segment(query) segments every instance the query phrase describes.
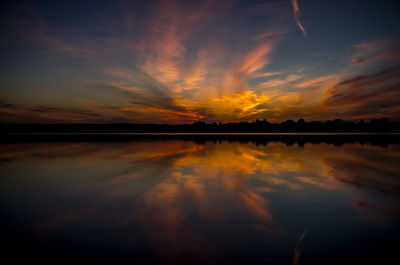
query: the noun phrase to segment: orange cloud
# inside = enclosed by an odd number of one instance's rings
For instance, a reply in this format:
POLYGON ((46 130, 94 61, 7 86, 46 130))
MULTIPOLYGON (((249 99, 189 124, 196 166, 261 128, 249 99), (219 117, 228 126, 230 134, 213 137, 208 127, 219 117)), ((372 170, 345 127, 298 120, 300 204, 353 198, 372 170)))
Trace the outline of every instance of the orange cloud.
MULTIPOLYGON (((197 78, 199 72, 188 74, 192 77, 186 77, 186 67, 188 62, 187 49, 185 43, 187 39, 196 29, 199 24, 208 17, 209 9, 212 2, 199 5, 195 8, 188 10, 182 2, 176 1, 159 1, 158 5, 153 9, 148 28, 138 47, 140 52, 143 53, 143 61, 139 68, 150 75, 155 79, 171 88, 183 79, 190 82, 197 78)), ((202 71, 198 68, 197 71, 202 71)))
POLYGON ((259 77, 259 71, 265 66, 269 63, 268 56, 273 49, 276 42, 276 39, 270 39, 255 47, 247 53, 237 56, 237 57, 232 68, 227 70, 221 85, 224 92, 229 94, 233 92, 234 93, 241 92, 249 88, 247 81, 250 78, 255 77, 259 77))
POLYGON ((337 76, 333 75, 323 75, 325 76, 314 77, 316 78, 307 79, 301 82, 296 84, 297 87, 305 88, 307 87, 311 87, 316 85, 320 85, 327 81, 329 81, 335 78, 337 76))
POLYGON ((251 51, 245 55, 241 64, 239 65, 238 70, 241 73, 247 75, 251 74, 259 70, 265 66, 268 62, 266 56, 271 52, 273 47, 272 43, 265 43, 256 47, 251 51))

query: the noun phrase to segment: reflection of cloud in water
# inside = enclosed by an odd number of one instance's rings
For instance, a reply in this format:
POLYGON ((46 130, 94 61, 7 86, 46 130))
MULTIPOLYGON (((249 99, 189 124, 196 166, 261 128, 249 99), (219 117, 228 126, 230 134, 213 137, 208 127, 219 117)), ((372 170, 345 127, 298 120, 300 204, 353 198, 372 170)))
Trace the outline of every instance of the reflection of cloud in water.
POLYGON ((368 222, 372 222, 382 224, 390 224, 391 222, 390 216, 394 215, 400 211, 400 205, 398 202, 386 204, 381 204, 372 202, 362 199, 356 199, 353 204, 359 218, 368 222))
MULTIPOLYGON (((61 160, 72 174, 44 177, 39 167, 31 167, 30 175, 20 181, 40 182, 44 189, 54 189, 56 178, 63 183, 62 192, 71 195, 89 197, 79 206, 72 206, 64 212, 48 218, 36 228, 43 233, 82 219, 101 218, 110 227, 135 224, 143 227, 151 246, 156 246, 160 257, 171 262, 185 253, 202 253, 200 259, 206 261, 215 255, 213 244, 206 235, 199 233, 205 227, 217 231, 234 219, 243 218, 243 223, 263 233, 280 236, 285 229, 274 214, 274 202, 270 197, 271 193, 293 192, 293 197, 319 190, 330 190, 347 196, 352 189, 364 188, 396 196, 399 190, 400 150, 398 145, 393 145, 385 149, 372 146, 351 144, 338 147, 326 144, 299 146, 289 146, 279 143, 271 143, 266 146, 257 146, 251 143, 229 142, 214 143, 208 142, 202 144, 189 141, 145 141, 125 143, 84 143, 30 144, 21 149, 21 145, 1 145, 1 154, 3 165, 35 160, 57 173, 56 161, 61 160), (102 209, 94 209, 92 205, 101 205, 102 209), (55 163, 46 163, 51 159, 55 163), (181 242, 192 242, 186 245, 181 242)), ((378 218, 383 215, 391 215, 399 210, 397 203, 387 205, 361 199, 352 204, 362 220, 378 218)))
POLYGON ((301 244, 304 239, 306 235, 306 230, 304 230, 304 231, 299 237, 296 244, 295 249, 293 260, 293 265, 298 265, 300 260, 301 250, 301 244))

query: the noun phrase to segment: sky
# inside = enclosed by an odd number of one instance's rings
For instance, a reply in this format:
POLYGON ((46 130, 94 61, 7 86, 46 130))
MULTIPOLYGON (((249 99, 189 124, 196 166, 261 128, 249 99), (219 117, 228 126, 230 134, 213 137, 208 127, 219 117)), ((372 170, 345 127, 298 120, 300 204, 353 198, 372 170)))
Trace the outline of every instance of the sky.
POLYGON ((152 123, 233 122, 261 119, 277 122, 289 119, 322 120, 334 119, 355 120, 385 117, 400 121, 400 24, 398 17, 399 4, 394 0, 338 0, 332 1, 310 0, 237 0, 61 1, 14 1, 3 2, 0 19, 0 122, 36 123, 152 123))

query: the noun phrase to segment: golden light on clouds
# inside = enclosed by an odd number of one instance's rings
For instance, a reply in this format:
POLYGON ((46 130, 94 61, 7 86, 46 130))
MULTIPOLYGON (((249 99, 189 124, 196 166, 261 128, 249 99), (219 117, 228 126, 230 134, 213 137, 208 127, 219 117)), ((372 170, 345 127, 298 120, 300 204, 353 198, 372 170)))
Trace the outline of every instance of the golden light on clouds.
MULTIPOLYGON (((48 52, 40 58, 49 58, 49 62, 43 62, 43 72, 33 77, 27 74, 26 78, 7 80, 8 96, 0 99, 0 118, 7 122, 73 122, 106 123, 110 122, 149 123, 191 123, 201 120, 208 122, 252 121, 257 118, 278 121, 303 118, 309 120, 376 118, 376 115, 398 119, 398 103, 393 100, 399 96, 398 79, 400 57, 397 43, 391 38, 375 38, 358 40, 336 48, 317 49, 321 44, 318 36, 298 39, 293 32, 293 15, 299 30, 306 36, 306 30, 300 19, 300 13, 311 6, 296 0, 285 3, 281 1, 271 1, 264 3, 241 3, 228 0, 174 1, 157 0, 149 3, 123 3, 122 21, 106 26, 102 34, 90 31, 68 38, 52 28, 49 21, 32 8, 24 11, 31 15, 31 21, 18 13, 14 20, 20 20, 21 30, 9 32, 10 41, 35 44, 36 48, 48 52), (58 80, 55 84, 51 79, 54 74, 41 76, 45 72, 54 73, 58 80), (64 66, 54 65, 62 60, 64 66), (22 94, 28 96, 24 102, 22 94), (91 39, 84 36, 94 35, 91 39)), ((310 29, 318 30, 318 24, 310 24, 310 29)), ((17 75, 10 73, 9 77, 17 75)))

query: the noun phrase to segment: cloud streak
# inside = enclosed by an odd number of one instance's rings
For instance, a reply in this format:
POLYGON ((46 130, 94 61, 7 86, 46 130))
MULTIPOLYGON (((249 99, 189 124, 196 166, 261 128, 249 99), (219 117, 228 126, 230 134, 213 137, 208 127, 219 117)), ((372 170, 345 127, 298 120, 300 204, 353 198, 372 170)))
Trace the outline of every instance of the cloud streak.
POLYGON ((376 40, 355 45, 353 47, 355 51, 355 55, 352 58, 352 62, 356 64, 361 65, 373 61, 377 59, 386 59, 384 60, 399 62, 400 60, 400 53, 398 49, 399 43, 386 39, 381 40, 376 40))
POLYGON ((368 109, 369 103, 380 102, 385 102, 386 108, 396 107, 397 103, 392 107, 389 103, 391 98, 396 98, 400 97, 399 87, 400 87, 400 66, 395 66, 397 67, 388 68, 378 72, 366 75, 361 75, 341 81, 329 90, 329 96, 325 102, 327 106, 339 106, 354 105, 368 109))
POLYGON ((300 20, 300 10, 298 0, 291 0, 291 3, 293 7, 293 12, 294 18, 298 27, 305 37, 306 35, 307 37, 307 33, 305 29, 300 20))

